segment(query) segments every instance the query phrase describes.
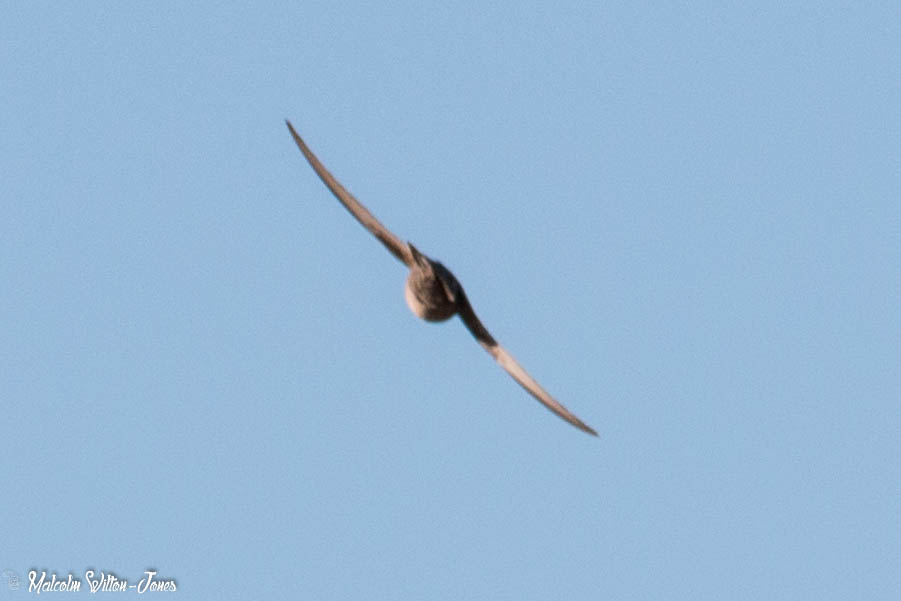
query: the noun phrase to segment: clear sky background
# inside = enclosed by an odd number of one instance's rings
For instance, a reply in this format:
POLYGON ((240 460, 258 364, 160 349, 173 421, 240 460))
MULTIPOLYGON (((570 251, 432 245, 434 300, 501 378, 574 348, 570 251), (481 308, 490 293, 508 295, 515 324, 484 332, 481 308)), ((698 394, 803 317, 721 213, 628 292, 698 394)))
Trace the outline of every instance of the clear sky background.
MULTIPOLYGON (((90 567, 136 581, 148 567, 176 581, 182 599, 717 599, 900 599, 901 587, 901 13, 896 4, 634 4, 471 3, 462 5, 294 3, 223 9, 216 3, 21 3, 6 5, 0 33, 0 566, 24 577, 30 568, 80 576, 90 567), (335 201, 300 155, 283 123, 289 117, 328 167, 390 228, 454 270, 490 331, 552 392, 601 434, 588 437, 547 412, 498 368, 457 319, 436 326, 413 318, 403 300, 404 269, 335 201)), ((0 598, 27 597, 0 582, 0 598)))

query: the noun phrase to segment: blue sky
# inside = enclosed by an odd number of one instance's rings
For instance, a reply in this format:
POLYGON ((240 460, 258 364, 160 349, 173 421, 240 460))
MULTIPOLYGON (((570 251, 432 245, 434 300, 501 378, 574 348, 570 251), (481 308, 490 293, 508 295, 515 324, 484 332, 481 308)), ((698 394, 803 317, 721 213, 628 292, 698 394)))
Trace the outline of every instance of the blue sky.
MULTIPOLYGON (((894 5, 573 4, 515 3, 462 5, 293 3, 223 9, 217 4, 23 3, 7 8, 0 29, 0 391, 5 418, 0 423, 0 569, 76 575, 103 570, 134 582, 149 568, 176 581, 182 599, 898 599, 901 594, 901 377, 901 11, 894 5), (338 205, 299 154, 283 124, 289 117, 327 166, 390 228, 454 270, 487 327, 538 380, 601 435, 589 438, 544 410, 491 361, 458 320, 436 325, 414 319, 403 302, 404 269, 338 205)), ((0 599, 27 597, 0 581, 0 599)))

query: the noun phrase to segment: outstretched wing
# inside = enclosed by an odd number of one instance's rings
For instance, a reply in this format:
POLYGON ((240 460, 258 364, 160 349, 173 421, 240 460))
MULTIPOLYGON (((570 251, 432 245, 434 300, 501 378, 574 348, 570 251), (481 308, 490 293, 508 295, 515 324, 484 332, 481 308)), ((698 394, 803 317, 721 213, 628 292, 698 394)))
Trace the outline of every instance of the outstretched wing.
POLYGON ((497 343, 477 317, 461 287, 457 288, 456 295, 458 313, 466 326, 481 345, 513 378, 518 383, 535 398, 551 411, 574 426, 592 435, 597 436, 597 432, 583 422, 557 401, 535 381, 509 353, 497 343))
POLYGON ((413 258, 407 244, 392 233, 371 214, 360 202, 337 181, 312 152, 295 130, 290 121, 286 120, 286 124, 299 148, 317 174, 335 196, 356 219, 383 243, 394 256, 408 266, 412 265, 413 258))

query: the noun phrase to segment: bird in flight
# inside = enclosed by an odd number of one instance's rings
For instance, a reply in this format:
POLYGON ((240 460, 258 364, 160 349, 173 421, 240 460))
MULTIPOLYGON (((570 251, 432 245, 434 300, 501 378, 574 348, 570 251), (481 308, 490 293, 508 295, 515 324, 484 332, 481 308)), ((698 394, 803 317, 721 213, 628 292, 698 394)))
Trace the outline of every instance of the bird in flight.
POLYGON ((384 245, 393 255, 410 269, 405 288, 405 299, 412 312, 422 319, 433 322, 444 321, 457 314, 481 346, 511 375, 514 380, 552 412, 579 429, 597 437, 597 432, 583 422, 542 388, 491 335, 477 317, 459 281, 445 266, 421 253, 413 244, 401 240, 377 220, 322 164, 295 130, 290 121, 286 120, 287 126, 301 152, 319 177, 350 213, 384 245))

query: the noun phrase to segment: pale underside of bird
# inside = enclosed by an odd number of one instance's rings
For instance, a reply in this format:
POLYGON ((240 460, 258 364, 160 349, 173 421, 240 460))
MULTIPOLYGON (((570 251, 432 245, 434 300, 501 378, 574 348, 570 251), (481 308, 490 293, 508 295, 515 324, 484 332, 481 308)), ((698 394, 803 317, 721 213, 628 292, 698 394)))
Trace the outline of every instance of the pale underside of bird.
POLYGON ((541 387, 504 348, 500 346, 483 325, 476 315, 461 285, 453 274, 439 262, 433 260, 421 253, 410 243, 404 242, 385 227, 351 194, 343 187, 321 163, 298 134, 290 122, 286 120, 288 128, 300 150, 320 178, 347 210, 387 248, 393 255, 410 269, 405 288, 405 299, 412 312, 417 316, 428 321, 443 321, 457 314, 481 346, 527 391, 551 411, 574 426, 590 434, 597 436, 596 432, 573 414, 541 387))

